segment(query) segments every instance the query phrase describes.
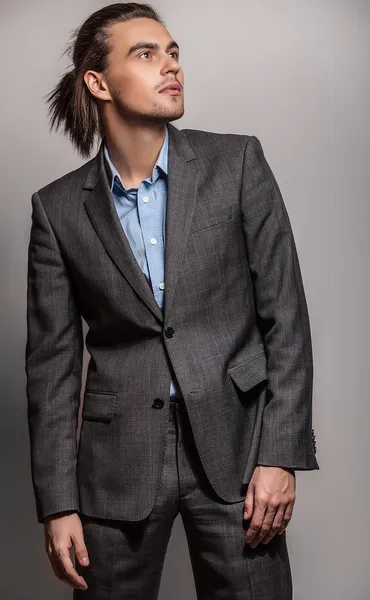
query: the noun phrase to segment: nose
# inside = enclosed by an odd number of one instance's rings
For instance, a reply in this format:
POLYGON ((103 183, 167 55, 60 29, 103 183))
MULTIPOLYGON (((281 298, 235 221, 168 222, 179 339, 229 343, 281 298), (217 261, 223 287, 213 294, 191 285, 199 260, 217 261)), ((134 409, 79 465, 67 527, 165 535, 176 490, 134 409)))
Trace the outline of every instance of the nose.
POLYGON ((175 58, 171 58, 171 57, 167 55, 167 59, 164 64, 161 70, 161 75, 166 75, 167 73, 173 71, 176 75, 181 69, 181 67, 179 63, 175 58))

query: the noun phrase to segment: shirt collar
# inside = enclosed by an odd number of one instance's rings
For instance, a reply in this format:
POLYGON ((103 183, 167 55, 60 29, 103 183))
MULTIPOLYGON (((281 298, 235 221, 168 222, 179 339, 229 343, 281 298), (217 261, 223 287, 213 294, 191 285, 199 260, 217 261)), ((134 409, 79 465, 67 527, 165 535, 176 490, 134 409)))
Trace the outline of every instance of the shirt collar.
MULTIPOLYGON (((168 127, 166 127, 166 131, 165 138, 156 162, 153 169, 151 177, 149 179, 150 183, 154 183, 159 176, 161 170, 166 176, 168 173, 168 127)), ((104 142, 104 156, 106 160, 106 169, 108 178, 108 182, 111 190, 112 191, 116 181, 121 188, 125 189, 119 174, 112 162, 109 153, 108 148, 104 142)))

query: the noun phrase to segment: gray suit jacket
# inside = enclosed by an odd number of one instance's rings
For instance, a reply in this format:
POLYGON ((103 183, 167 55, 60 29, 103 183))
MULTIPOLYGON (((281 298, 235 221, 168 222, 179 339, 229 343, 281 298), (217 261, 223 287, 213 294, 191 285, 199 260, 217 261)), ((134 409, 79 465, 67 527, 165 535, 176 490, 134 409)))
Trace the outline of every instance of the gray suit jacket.
POLYGON ((166 218, 165 293, 164 313, 159 308, 150 286, 135 259, 114 207, 104 167, 102 147, 94 158, 82 166, 47 185, 32 195, 32 223, 28 255, 26 374, 32 474, 38 521, 55 512, 74 510, 100 518, 140 520, 149 514, 158 491, 168 425, 170 380, 173 368, 185 400, 201 461, 216 493, 228 503, 242 500, 256 464, 281 466, 301 470, 318 469, 312 420, 313 363, 309 319, 297 253, 289 218, 279 189, 256 136, 217 133, 188 129, 180 130, 169 123, 168 201, 166 218), (77 440, 78 416, 82 382, 83 333, 81 315, 89 327, 85 341, 90 357, 83 403, 81 434, 77 440))

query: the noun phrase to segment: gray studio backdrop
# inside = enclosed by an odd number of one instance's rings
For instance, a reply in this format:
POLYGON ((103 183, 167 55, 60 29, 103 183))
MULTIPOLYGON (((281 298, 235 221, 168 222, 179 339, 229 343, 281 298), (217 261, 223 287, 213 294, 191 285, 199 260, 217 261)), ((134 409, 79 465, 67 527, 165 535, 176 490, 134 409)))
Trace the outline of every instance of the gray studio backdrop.
MULTIPOLYGON (((185 80, 185 114, 176 126, 257 135, 276 176, 289 211, 299 253, 311 319, 315 361, 314 422, 320 471, 297 472, 297 496, 294 514, 287 533, 296 600, 368 600, 370 596, 369 543, 369 450, 370 403, 368 386, 369 362, 369 169, 369 2, 361 0, 174 0, 162 0, 155 3, 181 48, 185 80)), ((72 29, 104 3, 86 0, 0 1, 1 99, 1 319, 1 522, 0 595, 5 600, 57 600, 71 597, 72 590, 54 578, 44 550, 43 526, 37 523, 31 487, 27 434, 24 361, 26 293, 26 260, 31 210, 31 193, 82 163, 64 138, 49 134, 42 96, 52 88, 67 62, 60 57, 72 29)), ((159 598, 193 600, 195 593, 182 520, 176 519, 167 555, 159 598)))

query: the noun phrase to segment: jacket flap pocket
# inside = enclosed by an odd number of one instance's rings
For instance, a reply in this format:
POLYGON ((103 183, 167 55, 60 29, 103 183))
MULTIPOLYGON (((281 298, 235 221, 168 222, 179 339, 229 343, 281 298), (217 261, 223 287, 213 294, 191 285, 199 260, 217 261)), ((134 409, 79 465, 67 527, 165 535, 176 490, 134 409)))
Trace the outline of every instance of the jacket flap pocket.
POLYGON ((243 391, 247 391, 260 382, 267 379, 267 362, 265 352, 263 351, 249 360, 238 365, 234 365, 227 370, 228 373, 238 387, 243 391))
POLYGON ((92 390, 86 390, 84 396, 83 406, 81 415, 83 419, 104 422, 110 422, 115 406, 117 399, 117 394, 114 392, 103 392, 92 390))

